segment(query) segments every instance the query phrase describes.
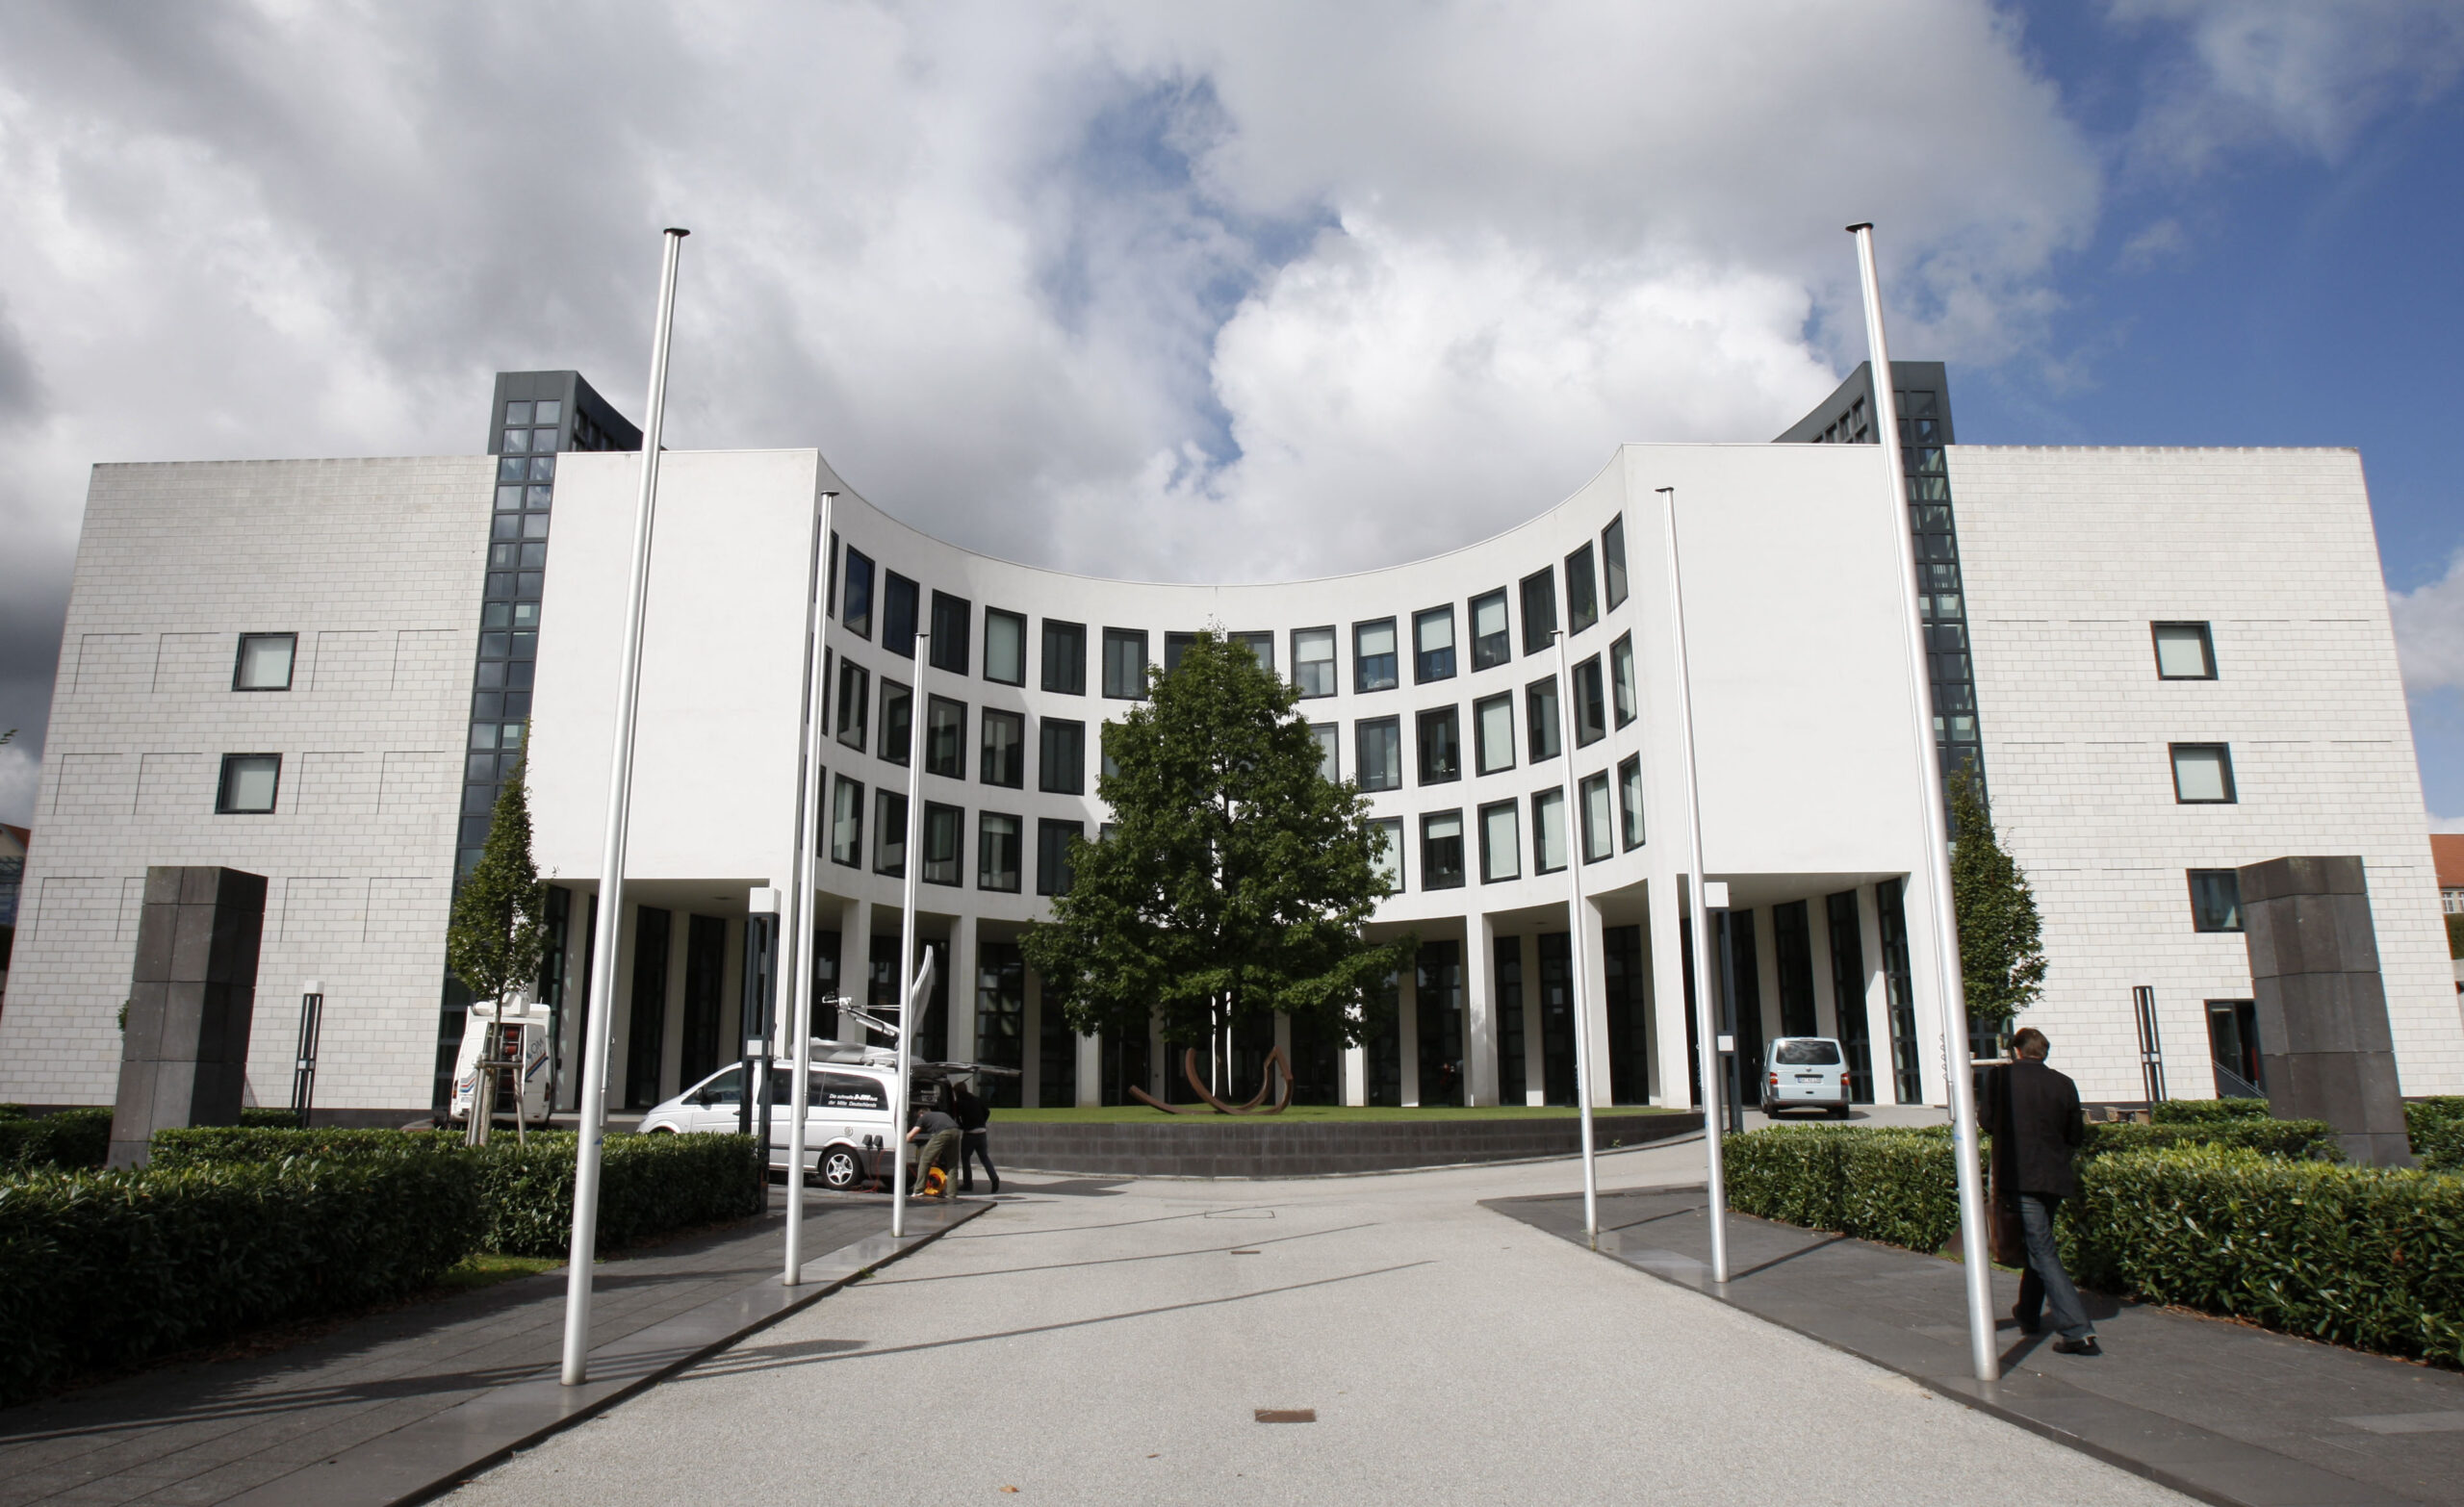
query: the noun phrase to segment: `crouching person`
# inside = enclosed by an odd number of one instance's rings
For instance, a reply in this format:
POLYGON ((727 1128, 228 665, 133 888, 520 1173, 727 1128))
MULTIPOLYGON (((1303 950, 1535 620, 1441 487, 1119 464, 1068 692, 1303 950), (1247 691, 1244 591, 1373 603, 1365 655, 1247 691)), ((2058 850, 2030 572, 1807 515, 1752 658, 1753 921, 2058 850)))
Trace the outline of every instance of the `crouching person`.
POLYGON ((955 1171, 962 1134, 958 1121, 939 1108, 919 1107, 914 1112, 907 1139, 911 1144, 920 1144, 913 1168, 910 1196, 921 1196, 925 1191, 930 1171, 936 1164, 943 1168, 945 1189, 951 1173, 955 1171))

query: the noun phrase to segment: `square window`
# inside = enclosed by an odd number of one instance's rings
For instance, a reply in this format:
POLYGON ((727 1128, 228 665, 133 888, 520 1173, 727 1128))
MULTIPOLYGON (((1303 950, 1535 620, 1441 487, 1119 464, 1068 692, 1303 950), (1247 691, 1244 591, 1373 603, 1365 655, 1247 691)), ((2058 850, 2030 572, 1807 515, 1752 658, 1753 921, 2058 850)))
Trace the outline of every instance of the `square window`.
POLYGON ((1629 597, 1629 587, 1622 514, 1609 522, 1601 534, 1601 557, 1608 609, 1613 610, 1622 604, 1629 597))
POLYGON ((1572 672, 1575 691, 1576 737, 1578 746, 1587 746, 1604 738, 1606 731, 1606 709, 1600 656, 1594 655, 1578 663, 1572 672))
POLYGON ((981 713, 979 777, 981 783, 1011 788, 1022 788, 1024 769, 1024 715, 1017 712, 988 708, 981 713))
POLYGON ((881 644, 886 651, 911 659, 914 653, 914 641, 919 626, 920 588, 917 583, 892 571, 885 570, 882 633, 881 644))
POLYGON ((1390 717, 1359 721, 1355 728, 1356 748, 1355 770, 1362 791, 1380 791, 1401 788, 1401 750, 1399 719, 1390 717))
POLYGON ((526 488, 526 507, 534 510, 548 509, 551 505, 552 497, 552 487, 533 483, 526 488))
POLYGON ((1481 874, 1484 883, 1515 880, 1520 877, 1520 830, 1518 802, 1509 800, 1485 805, 1479 809, 1479 836, 1481 874))
POLYGON ((1272 675, 1275 666, 1274 636, 1272 632, 1238 632, 1229 635, 1229 642, 1247 649, 1261 669, 1272 675))
POLYGON ((1040 723, 1040 790, 1049 793, 1077 795, 1085 792, 1085 725, 1081 722, 1045 718, 1040 723))
POLYGON ((971 629, 972 624, 972 605, 970 601, 936 590, 932 595, 932 609, 929 659, 933 667, 959 676, 967 675, 972 660, 971 629))
POLYGON ((1084 625, 1047 620, 1043 622, 1041 688, 1056 694, 1084 695, 1086 687, 1087 634, 1084 625))
POLYGON ((834 861, 844 866, 861 867, 864 785, 840 775, 835 779, 832 807, 831 855, 834 861))
POLYGON ((1579 633, 1597 623, 1599 615, 1594 559, 1590 544, 1586 542, 1580 549, 1566 557, 1569 634, 1579 633))
POLYGON ((1066 894, 1071 886, 1070 844, 1084 839, 1084 823, 1045 818, 1039 821, 1038 894, 1048 896, 1066 894))
POLYGON ((236 691, 286 691, 292 688, 296 640, 296 633, 247 633, 240 636, 232 688, 236 691))
POLYGON ((1567 866, 1567 838, 1563 789, 1551 789, 1533 794, 1532 798, 1535 872, 1544 874, 1559 871, 1567 866))
POLYGON ((1331 697, 1337 692, 1336 674, 1335 630, 1329 626, 1296 630, 1292 632, 1295 683, 1302 699, 1331 697))
POLYGON ((1506 591, 1501 588, 1472 600, 1470 606, 1473 669, 1477 671, 1508 663, 1512 656, 1509 615, 1506 591))
POLYGON ((837 737, 840 742, 860 752, 867 746, 867 716, 869 701, 869 673, 852 661, 842 660, 839 666, 837 737))
POLYGON ((846 551, 845 574, 841 621, 848 629, 860 637, 870 639, 872 632, 872 601, 874 578, 874 561, 850 547, 846 551))
POLYGON ((879 740, 876 752, 878 758, 902 766, 909 764, 913 734, 911 688, 884 677, 880 682, 879 740))
POLYGON ((513 428, 502 431, 501 449, 504 454, 516 454, 526 453, 529 448, 529 430, 513 428))
POLYGON ((1612 645, 1610 652, 1611 687, 1616 723, 1621 728, 1633 722, 1638 714, 1638 699, 1631 633, 1619 636, 1612 645))
POLYGON ((531 457, 527 464, 527 479, 532 482, 552 483, 554 476, 555 460, 553 454, 539 454, 531 457))
POLYGON ((2237 799, 2227 744, 2171 744, 2170 751, 2177 803, 2184 804, 2234 804, 2237 799))
POLYGON ((554 452, 557 443, 557 431, 553 428, 534 428, 530 433, 530 450, 535 453, 554 452))
POLYGON ((1461 775, 1459 707, 1448 706, 1422 711, 1417 717, 1417 738, 1419 757, 1419 782, 1424 785, 1457 780, 1461 775))
POLYGON ((1474 704, 1476 767, 1478 774, 1486 775, 1512 768, 1515 762, 1515 728, 1512 693, 1508 692, 1483 699, 1474 704))
POLYGON ((2240 909, 2238 871, 2231 869, 2194 870, 2188 871, 2194 932, 2239 932, 2245 930, 2240 909))
POLYGON ((1340 782, 1340 725, 1333 723, 1312 724, 1311 730, 1319 743, 1321 754, 1320 777, 1330 783, 1340 782))
POLYGON ((1615 855, 1615 834, 1612 816, 1608 776, 1605 772, 1583 778, 1578 786, 1581 805, 1583 855, 1585 863, 1602 861, 1615 855))
POLYGON ((985 614, 986 636, 984 650, 983 676, 988 681, 1023 687, 1025 679, 1027 620, 1023 615, 988 607, 985 614))
POLYGON ((876 789, 874 873, 903 879, 906 859, 906 833, 909 804, 904 794, 886 789, 876 789))
POLYGON ((505 403, 503 421, 506 425, 526 427, 531 421, 532 402, 516 400, 505 403))
POLYGON ((557 424, 561 419, 561 400, 539 400, 534 405, 534 411, 531 421, 537 424, 548 425, 557 424))
POLYGON ((2156 623, 2151 626, 2159 676, 2166 679, 2217 679, 2210 626, 2207 623, 2156 623))
POLYGON ((979 889, 1015 894, 1020 888, 1021 819, 1014 815, 983 812, 979 819, 979 889))
POLYGON ((1109 699, 1144 700, 1147 692, 1147 633, 1143 630, 1130 630, 1106 627, 1103 636, 1103 695, 1109 699))
POLYGON ((1640 757, 1637 754, 1622 761, 1618 767, 1618 779, 1623 846, 1629 851, 1643 845, 1646 839, 1643 794, 1640 757))
POLYGON ((925 804, 922 834, 923 867, 920 877, 923 882, 953 886, 962 885, 962 833, 963 810, 958 807, 929 802, 925 804))
POLYGON ((1389 618, 1355 625, 1355 692, 1366 693, 1395 688, 1399 682, 1396 622, 1389 618))
POLYGON ((1415 646, 1416 683, 1424 683, 1451 677, 1456 674, 1453 608, 1450 605, 1417 612, 1413 616, 1415 646))
POLYGON ((1462 815, 1460 809, 1424 815, 1421 819, 1423 851, 1422 869, 1422 889, 1426 890, 1461 887, 1465 881, 1462 815))
POLYGON ((963 779, 967 719, 967 704, 937 696, 929 696, 925 735, 925 769, 928 774, 955 779, 963 779))
POLYGON ((1524 620, 1523 650, 1526 654, 1539 653, 1549 648, 1557 626, 1553 569, 1545 569, 1522 580, 1520 588, 1524 620))
POLYGON ((1562 750, 1556 681, 1553 676, 1531 683, 1526 689, 1527 728, 1529 761, 1536 764, 1557 756, 1562 750))
POLYGON ((1368 825, 1374 834, 1379 845, 1373 863, 1376 870, 1387 881, 1392 893, 1401 893, 1406 885, 1403 854, 1403 822, 1399 817, 1372 820, 1368 825))
POLYGON ((268 814, 275 811, 281 758, 279 754, 233 754, 222 756, 216 810, 219 814, 268 814))

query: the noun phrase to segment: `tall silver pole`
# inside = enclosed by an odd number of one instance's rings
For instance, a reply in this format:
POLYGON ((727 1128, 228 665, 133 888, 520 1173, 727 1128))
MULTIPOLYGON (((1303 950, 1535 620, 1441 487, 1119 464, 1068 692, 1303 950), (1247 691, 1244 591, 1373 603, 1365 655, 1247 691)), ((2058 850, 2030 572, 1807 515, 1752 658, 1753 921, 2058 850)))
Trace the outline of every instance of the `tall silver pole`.
POLYGON ((1721 1107, 1715 1018, 1712 1011, 1704 853, 1690 690, 1690 665, 1685 633, 1675 488, 1655 489, 1667 499, 1665 538, 1678 686, 1679 728, 1691 871, 1687 882, 1702 1098, 1704 1108, 1707 1183, 1713 1281, 1724 1284, 1729 1280, 1721 1107))
POLYGON ((813 997, 810 953, 817 860, 823 721, 827 700, 825 640, 830 523, 834 494, 824 492, 816 510, 808 588, 808 623, 804 711, 799 746, 800 762, 791 859, 794 880, 783 923, 788 933, 781 950, 792 982, 790 1019, 794 1036, 787 1156, 788 1170, 783 1285, 799 1285, 803 1264, 803 1220, 807 1201, 804 1165, 808 1137, 813 997))
POLYGON ((1582 879, 1584 861, 1579 787, 1575 772, 1576 740, 1573 729, 1574 688, 1568 671, 1563 631, 1555 635, 1560 732, 1569 881, 1569 909, 1578 1098, 1586 1237, 1591 1247, 1597 1250, 1599 1226, 1589 1021, 1587 929, 1582 879))
POLYGON ((579 1123, 561 1376, 565 1386, 586 1381, 595 1242, 604 1122, 608 1036, 620 921, 635 727, 671 329, 681 240, 690 232, 673 227, 665 232, 635 522, 597 918, 582 1080, 579 1086, 579 1123))
POLYGON ((911 730, 904 865, 904 913, 898 975, 901 1000, 897 1052, 897 1099, 893 1126, 895 1144, 891 1236, 904 1238, 908 1185, 906 1140, 915 1024, 922 1013, 915 996, 917 939, 922 831, 921 767, 927 706, 926 679, 931 634, 919 631, 914 640, 914 683, 911 693, 911 730))
POLYGON ((1955 1160, 1973 1367, 1978 1380, 1994 1381, 1999 1375, 1991 1299, 1964 978, 1952 895, 1944 794, 1936 750, 1935 715, 1891 370, 1888 359, 1870 222, 1846 227, 1856 237, 1869 341, 1875 422, 1882 441, 1893 505, 1893 537, 1898 550, 1918 769, 1918 790, 1926 847, 1925 871, 1942 1011, 1943 1058, 1955 1131, 1955 1160))

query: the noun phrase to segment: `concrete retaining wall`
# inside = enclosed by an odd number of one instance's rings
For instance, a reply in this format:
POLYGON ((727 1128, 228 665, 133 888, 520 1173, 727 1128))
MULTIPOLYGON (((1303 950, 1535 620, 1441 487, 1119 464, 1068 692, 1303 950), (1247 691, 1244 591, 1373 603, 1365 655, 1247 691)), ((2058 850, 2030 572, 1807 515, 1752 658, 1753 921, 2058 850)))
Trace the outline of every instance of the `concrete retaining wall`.
MULTIPOLYGON (((1137 1123, 1006 1123, 995 1111, 989 1142, 995 1164, 1032 1170, 1142 1176, 1238 1177, 1267 1178, 1334 1174, 1574 1155, 1579 1150, 1579 1124, 1574 1117, 1377 1122, 1278 1121, 1270 1118, 1137 1123)), ((1701 1129, 1702 1116, 1690 1113, 1603 1114, 1595 1118, 1596 1145, 1603 1150, 1684 1135, 1701 1129)))

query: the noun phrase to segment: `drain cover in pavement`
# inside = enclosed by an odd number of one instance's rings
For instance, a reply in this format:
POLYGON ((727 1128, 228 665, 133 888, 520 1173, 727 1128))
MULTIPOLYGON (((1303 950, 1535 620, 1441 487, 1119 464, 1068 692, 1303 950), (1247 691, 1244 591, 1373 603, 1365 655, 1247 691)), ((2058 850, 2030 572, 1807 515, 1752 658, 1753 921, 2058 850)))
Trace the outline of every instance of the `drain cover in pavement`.
POLYGON ((1261 1423, 1311 1423, 1317 1420, 1315 1409, 1258 1409, 1254 1411, 1254 1420, 1261 1423))

